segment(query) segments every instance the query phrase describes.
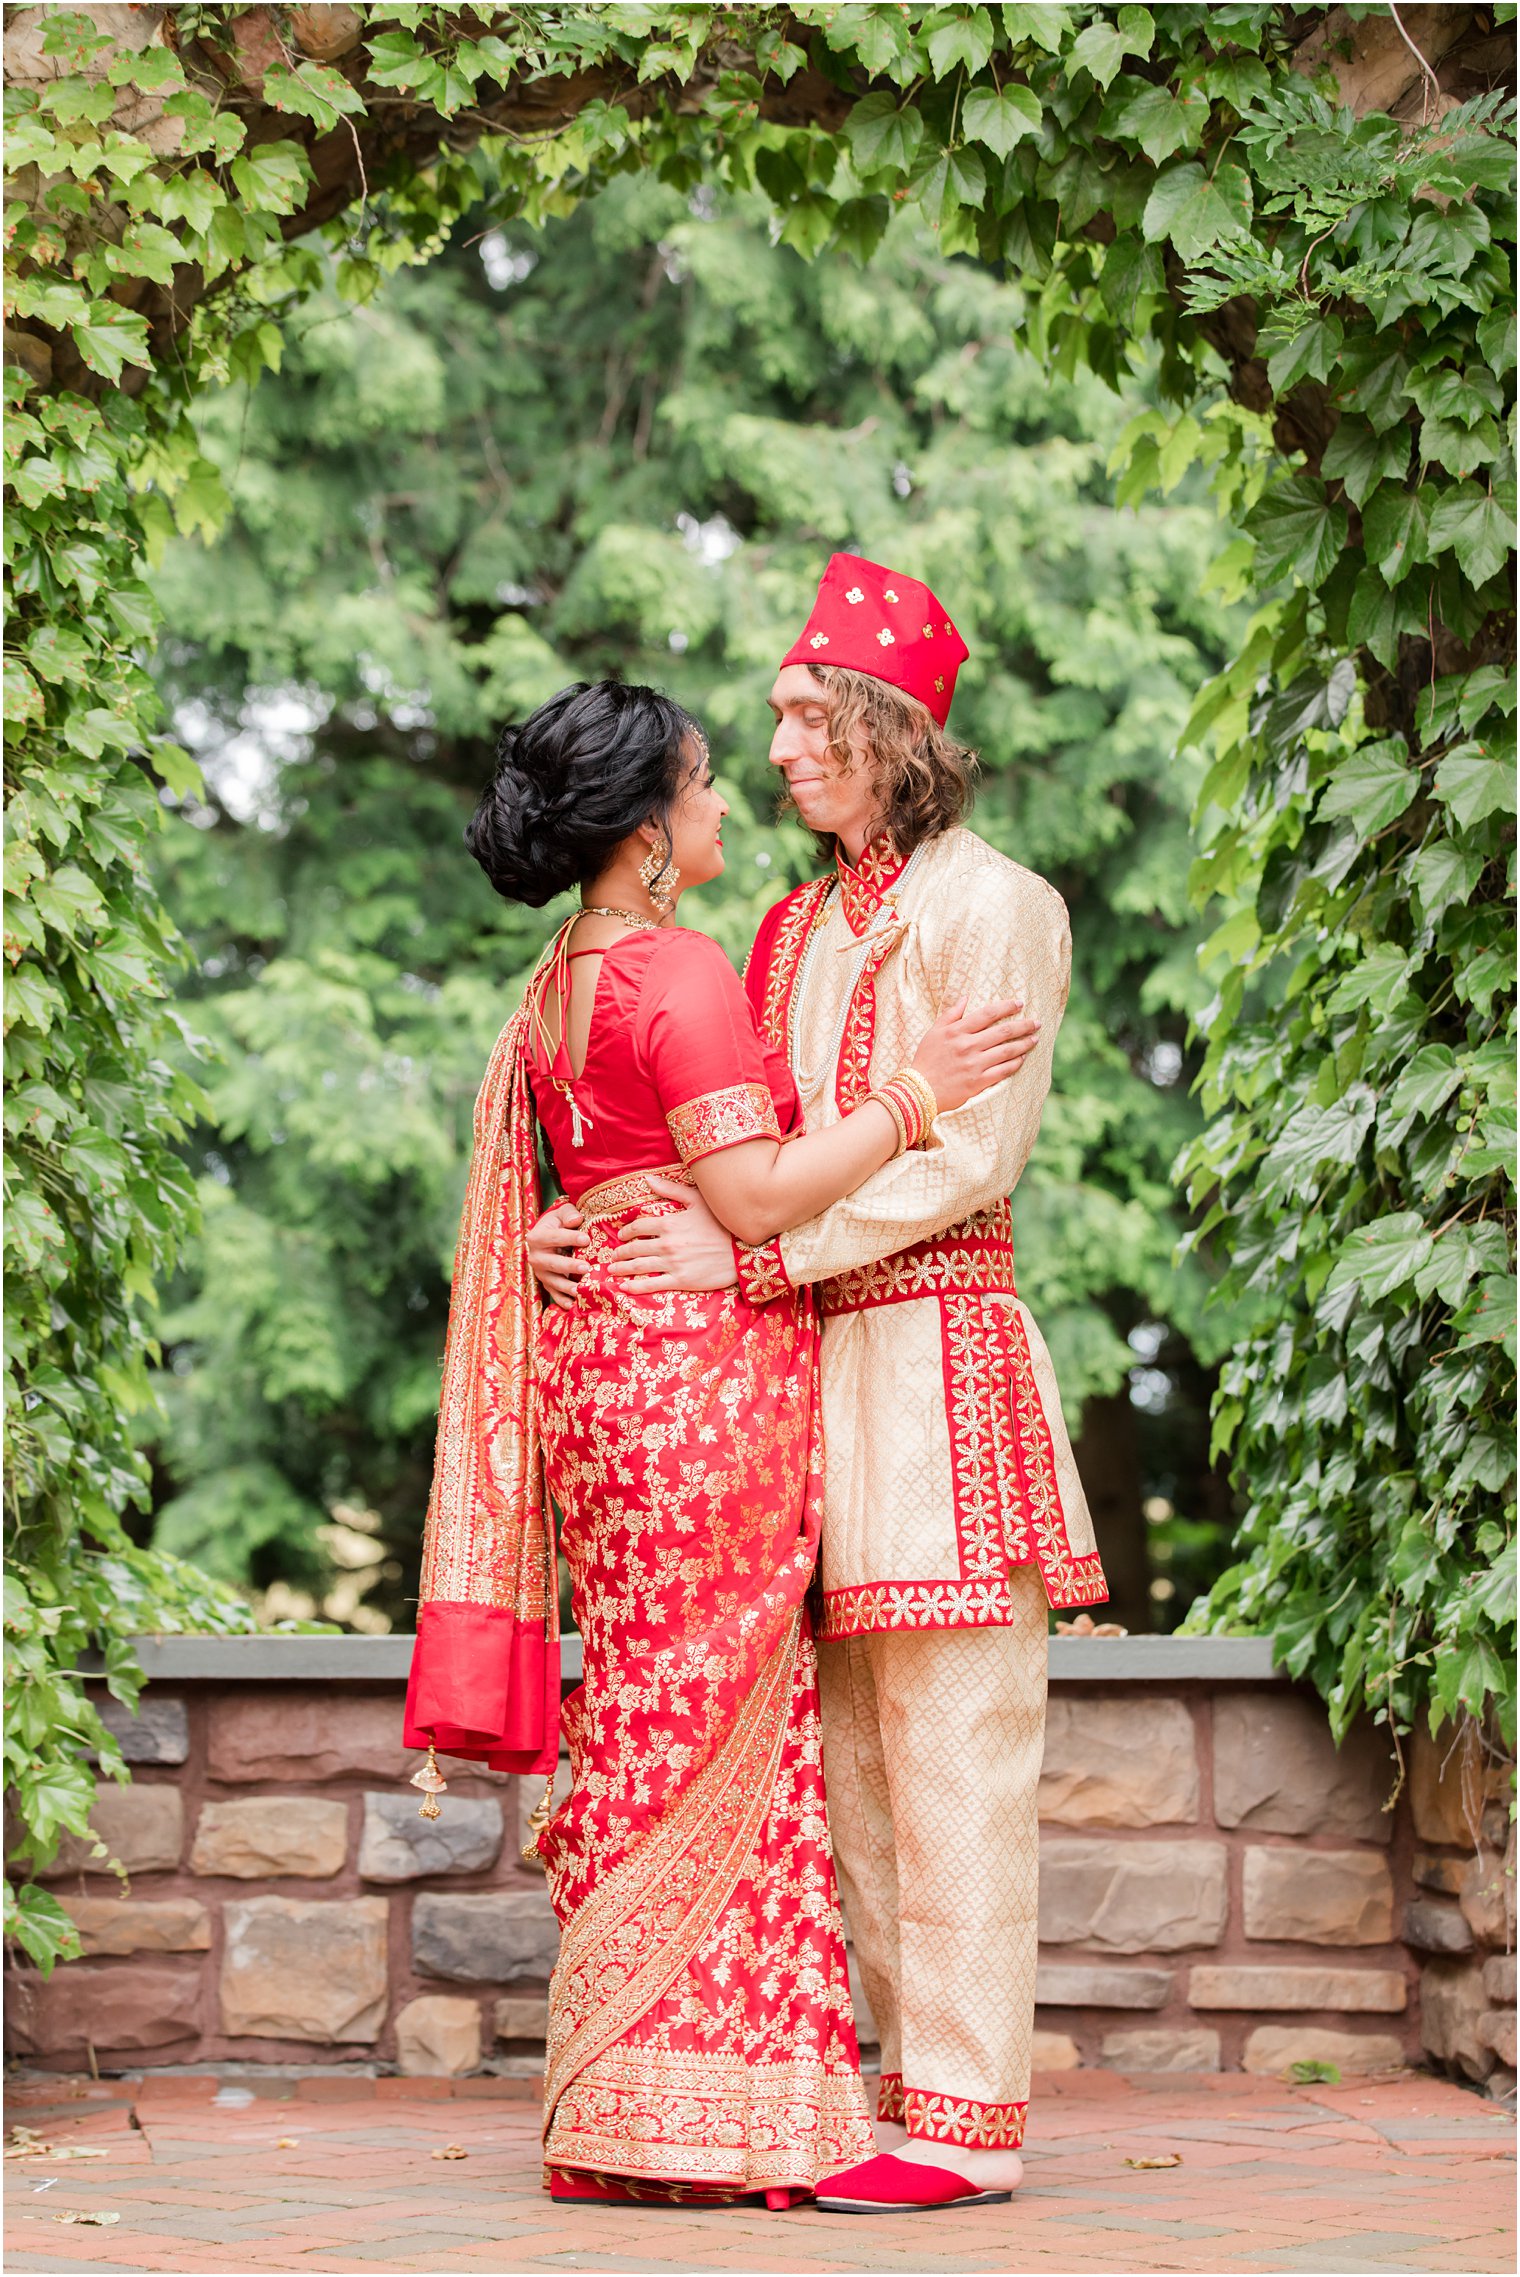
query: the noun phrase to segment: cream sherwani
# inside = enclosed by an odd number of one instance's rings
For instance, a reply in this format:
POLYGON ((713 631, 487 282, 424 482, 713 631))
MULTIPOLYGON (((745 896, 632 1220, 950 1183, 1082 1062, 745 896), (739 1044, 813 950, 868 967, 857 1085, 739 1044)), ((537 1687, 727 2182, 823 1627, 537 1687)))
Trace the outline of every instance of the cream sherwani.
POLYGON ((747 981, 772 1040, 786 1044, 810 1131, 827 1126, 910 1059, 927 1027, 956 998, 1020 997, 1043 1028, 1016 1077, 937 1119, 927 1147, 898 1157, 847 1198, 754 1255, 749 1285, 816 1284, 824 1319, 821 1366, 826 1465, 820 1632, 827 1788, 845 1902, 882 2044, 882 2111, 931 2139, 994 2147, 1022 2140, 1033 2016, 1038 1852, 1035 1794, 1043 1745, 1046 1607, 1101 1601, 1105 1584, 1047 1350, 1015 1287, 1007 1201, 1036 1140, 1069 982, 1070 940, 1063 902, 1043 880, 959 827, 924 845, 903 866, 886 846, 789 896, 761 927, 747 981))

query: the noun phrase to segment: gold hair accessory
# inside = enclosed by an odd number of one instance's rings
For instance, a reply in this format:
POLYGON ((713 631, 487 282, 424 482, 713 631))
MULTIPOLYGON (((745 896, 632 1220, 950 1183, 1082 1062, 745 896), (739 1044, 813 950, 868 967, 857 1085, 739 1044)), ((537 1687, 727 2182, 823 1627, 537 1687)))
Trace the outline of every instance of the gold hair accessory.
POLYGON ((662 838, 657 838, 637 873, 649 896, 652 904, 662 919, 668 916, 674 907, 676 886, 681 873, 672 860, 673 848, 662 838))
POLYGON ((436 1820, 441 1814, 441 1807, 437 1799, 438 1795, 447 1790, 447 1783, 439 1771, 434 1744, 429 1742, 427 1764, 413 1774, 409 1783, 415 1788, 422 1790, 424 1798, 420 1806, 418 1815, 425 1820, 436 1820))

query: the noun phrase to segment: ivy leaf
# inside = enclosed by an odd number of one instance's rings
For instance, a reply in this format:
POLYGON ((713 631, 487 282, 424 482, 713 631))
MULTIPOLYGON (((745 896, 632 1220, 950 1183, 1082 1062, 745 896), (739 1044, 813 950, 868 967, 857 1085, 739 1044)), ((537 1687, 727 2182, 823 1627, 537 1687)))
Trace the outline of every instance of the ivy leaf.
POLYGON ((928 39, 928 55, 936 77, 944 78, 959 65, 964 65, 968 72, 974 74, 983 68, 991 55, 993 40, 992 24, 987 9, 978 6, 931 32, 928 39))
POLYGON ((1402 739, 1394 737, 1361 747, 1339 764, 1320 799, 1317 811, 1320 820, 1348 816, 1366 838, 1373 836, 1405 811, 1419 788, 1419 774, 1408 765, 1408 749, 1402 739))
POLYGON ((163 285, 172 285, 175 267, 191 259, 188 251, 170 231, 152 222, 140 221, 126 228, 119 246, 105 248, 107 263, 117 273, 146 276, 163 285))
POLYGON ((15 658, 6 658, 3 669, 4 717, 7 723, 17 727, 30 720, 41 720, 44 708, 42 694, 30 672, 15 658))
POLYGON ((986 177, 984 163, 977 151, 963 147, 946 153, 946 175, 943 199, 943 211, 947 217, 957 206, 980 208, 986 193, 986 177))
POLYGON ((1365 648, 1390 671, 1396 668, 1401 634, 1422 630, 1426 618, 1418 594, 1411 588, 1389 588, 1378 570, 1369 565, 1359 572, 1346 619, 1346 638, 1354 645, 1365 648))
POLYGON ((1491 755, 1479 743, 1471 742, 1457 746, 1442 759, 1435 776, 1435 793, 1461 827, 1470 829, 1493 813, 1515 813, 1516 809, 1516 782, 1512 765, 1491 755))
POLYGON ((1380 1137, 1396 1146, 1417 1116, 1434 1117, 1463 1079, 1452 1048, 1438 1044, 1424 1047, 1408 1065, 1389 1095, 1380 1118, 1380 1137))
POLYGON ((145 318, 105 301, 95 302, 91 315, 70 325, 71 336, 84 362, 100 376, 113 383, 119 379, 125 363, 146 367, 151 364, 145 318))
POLYGON ((1343 338, 1343 325, 1336 316, 1318 316, 1301 325, 1274 348, 1268 358, 1268 380, 1274 394, 1282 395, 1305 376, 1324 381, 1338 359, 1343 338))
POLYGON ((1363 540, 1365 551, 1390 585, 1397 584, 1414 564, 1427 558, 1428 527, 1426 502, 1421 492, 1398 490, 1384 486, 1372 499, 1363 518, 1363 540))
POLYGON ((962 123, 966 134, 1005 159, 1018 143, 1041 129, 1044 113, 1038 98, 1026 87, 1011 86, 999 91, 978 87, 968 93, 962 107, 962 123))
POLYGON ((1499 305, 1479 321, 1476 334, 1478 349, 1493 374, 1501 375, 1514 368, 1516 361, 1516 313, 1511 305, 1499 305))
MULTIPOLYGON (((182 175, 171 175, 162 180, 159 197, 159 211, 169 219, 183 219, 198 233, 206 232, 216 208, 225 201, 225 191, 205 169, 195 168, 182 175)), ((181 250, 179 258, 185 259, 189 257, 181 250)))
POLYGON ((62 471, 52 458, 35 455, 23 461, 10 479, 17 496, 23 506, 33 510, 50 497, 62 497, 66 487, 62 471))
POLYGON ((1044 4, 1044 0, 1029 0, 1029 4, 1007 4, 1001 10, 1004 32, 1014 44, 1033 43, 1053 55, 1059 53, 1070 16, 1070 10, 1064 5, 1044 4))
POLYGON ((1360 508, 1379 483, 1406 475, 1412 434, 1402 422, 1381 433, 1366 419, 1351 413, 1344 413, 1322 457, 1320 471, 1326 479, 1340 477, 1347 495, 1360 508))
POLYGON ((1215 244, 1234 240, 1248 233, 1253 211, 1253 194, 1249 175, 1230 159, 1220 159, 1212 180, 1197 161, 1174 166, 1160 177, 1145 206, 1141 227, 1146 240, 1156 242, 1169 237, 1183 261, 1192 264, 1215 244))
POLYGON ((1357 1230, 1343 1246, 1326 1288, 1332 1291, 1341 1288, 1359 1287, 1364 1297, 1376 1301, 1410 1285, 1432 1249, 1432 1238, 1418 1214, 1408 1211, 1388 1214, 1357 1230))
POLYGON ((36 164, 49 172, 56 171, 59 148, 57 139, 37 113, 26 113, 6 123, 5 160, 7 170, 14 172, 29 164, 36 164))
POLYGON ((205 787, 201 769, 195 760, 179 745, 169 741, 156 741, 151 745, 149 756, 154 769, 172 792, 181 797, 191 796, 203 801, 205 795, 205 787))
POLYGON ((1333 1012, 1355 1010, 1367 1004, 1382 1015, 1391 1012, 1405 995, 1408 987, 1411 959, 1391 942, 1380 942, 1362 957, 1339 981, 1329 999, 1328 1009, 1333 1012))
POLYGON ((852 50, 870 73, 901 77, 891 67, 910 51, 911 35, 900 8, 891 5, 875 4, 832 10, 823 25, 825 41, 836 51, 852 50))
POLYGON ((1459 847, 1451 838, 1443 836, 1428 841, 1406 862, 1404 873, 1418 901, 1423 920, 1429 924, 1454 904, 1467 904, 1476 889, 1484 866, 1483 854, 1459 847))
POLYGON ((1379 434, 1404 417, 1412 406, 1406 385, 1410 370, 1408 360, 1396 338, 1391 342, 1385 333, 1348 342, 1343 357, 1347 396, 1379 434))
POLYGON ((1326 579, 1347 541, 1348 522, 1345 507, 1328 503, 1323 484, 1303 475, 1295 475, 1269 489, 1245 518, 1245 527, 1257 544, 1257 571, 1263 583, 1272 583, 1285 576, 1295 576, 1314 589, 1326 579))
POLYGON ((886 168, 907 174, 924 135, 922 115, 911 105, 899 108, 895 98, 884 90, 864 97, 853 109, 844 125, 857 173, 867 174, 886 168))
POLYGON ((1126 54, 1132 51, 1132 44, 1118 26, 1098 18, 1084 29, 1067 53, 1068 68, 1086 70, 1100 86, 1106 88, 1119 69, 1126 54))
POLYGON ((438 74, 439 67, 435 58, 424 51, 410 30, 394 29, 382 32, 367 43, 366 77, 379 86, 418 90, 438 74))
POLYGON ((1516 523, 1491 494, 1470 481, 1440 495, 1429 516, 1429 555, 1452 549, 1464 574, 1477 586, 1498 573, 1516 542, 1516 523))
MULTIPOLYGON (((756 66, 763 76, 774 75, 785 86, 806 61, 805 51, 791 42, 776 28, 768 28, 760 34, 755 47, 756 66)), ((857 52, 861 52, 860 42, 856 41, 857 52)), ((867 65, 874 70, 881 65, 867 65)))
MULTIPOLYGON (((1157 166, 1180 149, 1195 145, 1209 116, 1208 98, 1196 87, 1186 88, 1180 95, 1167 86, 1147 86, 1121 105, 1110 120, 1114 135, 1134 141, 1149 159, 1157 166)), ((1195 169, 1201 180, 1208 181, 1201 166, 1195 169)), ((1216 242, 1219 230, 1207 241, 1216 242)))
POLYGON ((232 160, 231 171, 240 199, 257 211, 284 213, 293 212, 311 174, 307 159, 297 145, 287 141, 266 142, 232 160))
POLYGON ((363 95, 332 66, 305 59, 293 70, 282 63, 269 67, 264 76, 264 94, 276 109, 309 117, 320 127, 331 128, 342 115, 364 114, 363 95))
MULTIPOLYGON (((44 1978, 49 1977, 56 1962, 78 1958, 83 1948, 79 1929, 58 1899, 33 1883, 25 1883, 17 1890, 15 1909, 8 1909, 6 1935, 15 1939, 44 1978)), ((29 1806, 26 1819, 35 1827, 36 1822, 29 1806)), ((25 1797, 27 1806, 32 1802, 30 1782, 25 1797)))

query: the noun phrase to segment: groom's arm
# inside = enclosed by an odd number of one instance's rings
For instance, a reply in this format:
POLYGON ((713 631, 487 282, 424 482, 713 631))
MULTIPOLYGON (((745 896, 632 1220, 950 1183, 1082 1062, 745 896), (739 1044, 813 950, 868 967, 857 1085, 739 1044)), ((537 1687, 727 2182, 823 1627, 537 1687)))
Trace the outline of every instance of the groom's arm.
POLYGON ((757 1268, 766 1259, 793 1285, 822 1280, 891 1255, 1010 1195, 1033 1149, 1050 1085, 1055 1041, 1070 983, 1070 937, 1064 904, 1052 888, 1025 872, 1008 879, 1006 874, 989 879, 961 905, 937 945, 932 981, 936 1010, 963 995, 1023 997, 1026 1012, 1041 1021, 1039 1036, 1016 1076, 937 1118, 927 1147, 898 1156, 847 1196, 755 1254, 757 1268))

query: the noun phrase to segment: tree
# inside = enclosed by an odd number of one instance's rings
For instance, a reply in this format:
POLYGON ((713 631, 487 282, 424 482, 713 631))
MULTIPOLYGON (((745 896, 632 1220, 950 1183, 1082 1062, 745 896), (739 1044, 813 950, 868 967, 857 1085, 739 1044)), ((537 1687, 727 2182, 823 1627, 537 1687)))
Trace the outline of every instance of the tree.
MULTIPOLYGON (((1114 378, 1142 344, 1158 357, 1163 431, 1137 434, 1136 485, 1199 458, 1242 528, 1237 564, 1260 613, 1241 655, 1194 716, 1216 759, 1203 791, 1201 887, 1236 904, 1214 944, 1223 979, 1206 1020, 1212 1129, 1191 1167, 1208 1234, 1277 1323, 1243 1343, 1219 1422, 1251 1511, 1246 1566, 1214 1616, 1261 1623, 1346 1719, 1365 1698, 1391 1719, 1495 1712, 1512 1741, 1513 1490, 1498 1468, 1513 1403, 1513 1099, 1501 1061, 1513 1028, 1506 881, 1515 785, 1501 753, 1512 702, 1513 467, 1505 420, 1514 388, 1509 5, 1430 10, 1412 41, 1399 15, 1265 5, 838 7, 255 10, 12 11, 9 274, 12 380, 7 780, 13 793, 11 1234, 18 1286, 13 1413, 17 1562, 30 1606, 81 1602, 80 1575, 145 1485, 128 1424, 151 1342, 151 1287, 189 1222, 171 1148, 191 1103, 165 1076, 163 976, 174 947, 138 878, 159 776, 188 779, 158 730, 140 651, 153 626, 137 563, 155 531, 214 522, 223 494, 184 410, 199 388, 278 364, 285 322, 325 276, 300 233, 321 219, 344 250, 338 288, 363 297, 385 269, 425 255, 484 187, 534 223, 641 167, 675 186, 759 187, 796 250, 874 252, 894 204, 917 203, 947 253, 974 252, 1039 288, 1028 337, 1056 372, 1114 378)), ((78 1751, 62 1729, 14 1750, 29 1782, 78 1751)))
MULTIPOLYGON (((1112 510, 1104 467, 1128 408, 1090 376, 1054 396, 1018 340, 1025 297, 903 219, 871 270, 771 245, 754 195, 718 202, 626 177, 594 204, 534 232, 458 226, 452 249, 355 310, 331 294, 313 305, 276 378, 209 400, 197 424, 233 504, 211 566, 190 540, 172 545, 154 585, 175 640, 162 654, 166 697, 205 761, 212 798, 164 838, 156 870, 195 957, 182 997, 220 1056, 206 1075, 213 1115, 197 1142, 205 1217, 185 1296, 166 1316, 168 1434, 152 1443, 160 1512, 154 1539, 230 1580, 331 1586, 321 1545, 370 1573, 365 1614, 406 1618, 424 1506, 450 1255, 475 1081, 494 1032, 557 916, 504 910, 463 854, 459 832, 501 723, 571 678, 614 670, 667 684, 714 727, 717 760, 738 801, 729 874, 701 913, 741 957, 762 906, 812 865, 807 839, 774 821, 763 694, 829 548, 854 543, 932 576, 974 636, 956 718, 984 755, 978 827, 1059 881, 1075 912, 1077 980, 1044 1141, 1016 1208, 1022 1280, 1053 1342, 1074 1421, 1090 1394, 1105 1401, 1083 1459, 1100 1480, 1109 1441, 1126 1460, 1104 1540, 1131 1581, 1124 1617, 1149 1625, 1142 1499, 1207 1495, 1202 1401, 1179 1418, 1176 1393, 1128 1420, 1131 1329, 1205 1384, 1227 1337, 1203 1317, 1204 1271, 1171 1267, 1182 1228, 1167 1169, 1198 1117, 1187 1101, 1187 1016, 1203 1002, 1186 893, 1188 804, 1202 774, 1169 758, 1194 693, 1229 654, 1233 612, 1200 593, 1217 541, 1204 502, 1112 510), (250 750, 282 709, 307 721, 298 759, 250 773, 250 750)), ((350 1609, 355 1582, 341 1574, 328 1608, 350 1609)))

